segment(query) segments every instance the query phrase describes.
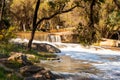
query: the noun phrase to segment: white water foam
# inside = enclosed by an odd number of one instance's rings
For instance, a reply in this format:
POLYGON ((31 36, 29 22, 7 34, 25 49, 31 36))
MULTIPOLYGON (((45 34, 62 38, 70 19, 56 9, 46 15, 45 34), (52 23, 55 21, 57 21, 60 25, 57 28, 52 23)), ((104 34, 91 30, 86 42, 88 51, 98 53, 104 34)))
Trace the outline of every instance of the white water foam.
MULTIPOLYGON (((105 49, 100 47, 92 46, 87 48, 80 46, 82 45, 76 44, 60 43, 52 43, 43 41, 44 43, 48 43, 52 45, 57 46, 61 51, 62 52, 57 55, 66 55, 70 56, 75 59, 84 60, 85 60, 89 63, 91 63, 91 64, 102 72, 102 74, 97 74, 97 75, 99 78, 102 77, 102 80, 120 80, 120 51, 114 51, 107 49, 105 49)), ((17 42, 21 43, 19 42, 23 43, 21 42, 27 42, 29 41, 25 39, 25 40, 16 39, 12 41, 17 42)), ((40 43, 42 42, 38 41, 34 40, 33 43, 40 43)))
POLYGON ((87 63, 90 63, 95 67, 101 71, 103 73, 101 74, 96 75, 103 78, 102 80, 120 80, 120 51, 114 51, 107 49, 102 48, 100 47, 92 46, 88 48, 85 48, 80 45, 76 44, 64 44, 60 43, 61 46, 61 44, 63 45, 67 45, 67 47, 60 48, 62 52, 62 53, 59 54, 62 55, 67 55, 72 57, 73 58, 81 60, 85 60, 89 62, 87 63), (96 63, 91 63, 93 62, 94 62, 96 63), (97 50, 95 49, 98 48, 97 50))

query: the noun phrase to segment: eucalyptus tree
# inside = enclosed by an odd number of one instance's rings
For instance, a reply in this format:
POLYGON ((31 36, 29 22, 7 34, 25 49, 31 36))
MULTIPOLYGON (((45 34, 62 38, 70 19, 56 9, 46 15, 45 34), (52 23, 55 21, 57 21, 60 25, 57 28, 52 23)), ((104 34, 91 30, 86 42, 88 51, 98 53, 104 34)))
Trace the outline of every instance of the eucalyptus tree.
POLYGON ((12 28, 10 28, 11 23, 10 22, 11 17, 10 14, 10 6, 12 2, 12 0, 0 0, 0 40, 2 44, 2 42, 6 42, 13 36, 11 34, 12 28))
POLYGON ((101 5, 100 13, 101 11, 100 17, 101 15, 99 25, 99 29, 101 33, 101 36, 104 38, 110 38, 119 31, 120 27, 119 28, 120 22, 120 13, 119 9, 116 4, 117 3, 113 1, 115 0, 108 0, 110 1, 105 1, 105 3, 101 5))
POLYGON ((77 29, 79 37, 81 43, 85 45, 91 45, 91 44, 96 42, 100 40, 104 37, 105 38, 109 38, 114 34, 120 29, 119 24, 120 26, 119 22, 120 24, 120 20, 119 16, 120 17, 119 13, 120 13, 118 9, 120 9, 120 0, 108 0, 110 1, 104 0, 83 0, 84 4, 84 7, 86 8, 83 8, 85 12, 84 11, 85 15, 83 13, 83 16, 87 15, 87 19, 86 20, 87 24, 86 25, 81 22, 78 27, 77 29), (118 8, 117 10, 115 6, 115 4, 118 8))
POLYGON ((0 21, 1 21, 3 17, 5 4, 5 0, 0 0, 0 5, 1 3, 0 10, 0 21))
POLYGON ((35 0, 30 1, 32 0, 13 0, 10 10, 10 12, 13 14, 10 16, 14 17, 11 19, 14 25, 15 26, 16 26, 19 31, 26 31, 30 30, 32 25, 31 25, 33 17, 34 6, 35 4, 35 0))
POLYGON ((76 8, 78 5, 79 4, 72 4, 71 7, 68 7, 67 5, 69 1, 70 0, 46 0, 42 1, 43 0, 37 0, 35 9, 34 14, 32 28, 31 37, 28 44, 28 49, 31 49, 32 42, 34 38, 35 32, 39 24, 43 22, 45 20, 49 20, 58 15, 61 14, 69 12, 76 8), (39 19, 38 16, 39 7, 40 7, 42 2, 43 2, 46 1, 46 3, 50 4, 49 5, 49 8, 53 8, 50 10, 53 10, 51 14, 50 12, 50 14, 46 16, 41 16, 39 19))
POLYGON ((82 2, 84 5, 83 11, 84 13, 80 16, 84 16, 85 18, 85 22, 86 20, 85 24, 82 22, 80 22, 77 28, 77 30, 76 30, 79 36, 79 40, 81 44, 86 45, 91 45, 91 44, 96 42, 96 41, 100 39, 99 26, 98 28, 99 22, 100 6, 103 2, 104 4, 104 0, 83 0, 82 2))

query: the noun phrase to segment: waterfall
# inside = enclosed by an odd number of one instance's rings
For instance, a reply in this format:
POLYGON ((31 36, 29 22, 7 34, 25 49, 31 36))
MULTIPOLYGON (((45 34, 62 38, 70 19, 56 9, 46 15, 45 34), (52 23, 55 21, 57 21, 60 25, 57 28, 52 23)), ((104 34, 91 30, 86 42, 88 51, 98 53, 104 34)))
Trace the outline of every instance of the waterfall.
MULTIPOLYGON (((70 33, 71 32, 62 32, 54 33, 44 32, 46 33, 42 32, 36 32, 34 38, 34 40, 42 41, 53 42, 65 42, 69 43, 67 42, 74 43, 78 43, 79 41, 78 35, 70 33)), ((23 39, 28 39, 29 40, 31 36, 31 33, 29 32, 23 32, 21 33, 16 33, 17 37, 23 39)))
POLYGON ((61 36, 59 35, 53 34, 49 34, 48 36, 49 40, 47 41, 54 42, 61 42, 61 36))
POLYGON ((61 36, 57 34, 53 34, 49 33, 50 34, 39 34, 35 36, 35 40, 43 41, 54 42, 61 42, 61 36))
MULTIPOLYGON (((41 33, 37 32, 35 35, 34 40, 42 41, 53 42, 61 42, 61 35, 54 33, 41 33)), ((17 33, 18 38, 24 39, 28 39, 29 41, 31 34, 32 33, 17 33)))

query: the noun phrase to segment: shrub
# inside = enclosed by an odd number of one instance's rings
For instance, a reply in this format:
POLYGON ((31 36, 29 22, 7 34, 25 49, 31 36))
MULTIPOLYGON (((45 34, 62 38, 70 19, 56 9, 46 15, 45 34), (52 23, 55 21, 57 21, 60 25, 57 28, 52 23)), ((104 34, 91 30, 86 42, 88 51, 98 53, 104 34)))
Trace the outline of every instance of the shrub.
POLYGON ((4 42, 8 42, 11 38, 15 37, 14 30, 16 29, 13 27, 9 27, 8 29, 4 29, 0 30, 0 41, 4 42))

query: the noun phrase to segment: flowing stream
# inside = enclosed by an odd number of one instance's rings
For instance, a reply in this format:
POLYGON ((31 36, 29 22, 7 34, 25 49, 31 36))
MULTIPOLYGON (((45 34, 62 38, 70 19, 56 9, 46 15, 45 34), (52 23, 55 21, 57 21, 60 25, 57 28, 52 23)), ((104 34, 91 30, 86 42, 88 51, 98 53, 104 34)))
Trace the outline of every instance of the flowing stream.
POLYGON ((80 46, 82 45, 76 44, 60 43, 55 44, 58 45, 60 46, 57 47, 60 47, 61 44, 62 47, 60 48, 62 52, 63 53, 59 53, 59 55, 65 55, 70 56, 75 59, 81 60, 85 61, 82 63, 86 63, 84 64, 88 63, 90 64, 100 71, 101 72, 95 75, 97 76, 94 76, 94 77, 98 76, 97 77, 97 79, 102 80, 120 80, 120 51, 114 51, 107 49, 102 48, 97 46, 92 46, 87 48, 80 46))
MULTIPOLYGON (((84 64, 88 65, 89 64, 97 70, 100 72, 95 71, 97 72, 94 74, 89 72, 89 71, 87 72, 83 71, 87 69, 87 68, 83 70, 81 71, 83 72, 69 73, 69 75, 68 75, 67 71, 60 73, 59 74, 63 75, 68 76, 70 75, 74 77, 67 79, 65 80, 80 80, 80 77, 83 76, 85 77, 88 76, 88 79, 82 79, 85 80, 120 80, 120 51, 115 51, 108 49, 107 49, 97 46, 84 47, 79 44, 65 43, 61 43, 61 41, 60 36, 56 35, 58 36, 50 35, 52 36, 49 36, 51 40, 51 42, 46 42, 48 43, 54 46, 55 46, 61 50, 61 53, 58 53, 59 56, 69 56, 74 59, 80 61, 80 65, 77 67, 84 65, 84 64)), ((18 42, 19 41, 20 43, 20 39, 15 39, 14 42, 18 42)), ((28 42, 28 40, 24 39, 25 40, 21 40, 24 42, 28 42)), ((32 42, 42 42, 40 41, 35 41, 35 40, 32 42)), ((77 64, 78 66, 79 62, 73 62, 77 64)), ((75 64, 71 65, 74 66, 74 65, 75 64)))

